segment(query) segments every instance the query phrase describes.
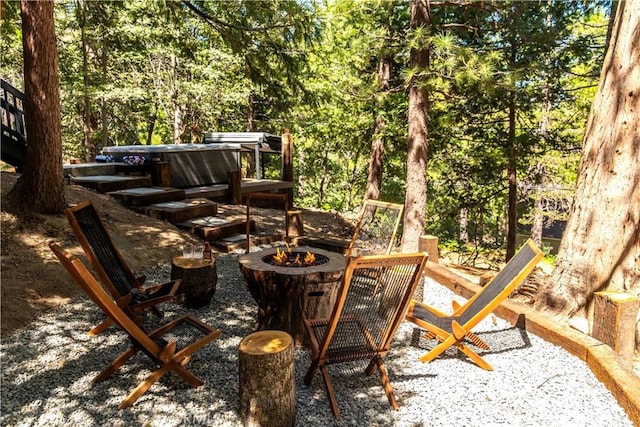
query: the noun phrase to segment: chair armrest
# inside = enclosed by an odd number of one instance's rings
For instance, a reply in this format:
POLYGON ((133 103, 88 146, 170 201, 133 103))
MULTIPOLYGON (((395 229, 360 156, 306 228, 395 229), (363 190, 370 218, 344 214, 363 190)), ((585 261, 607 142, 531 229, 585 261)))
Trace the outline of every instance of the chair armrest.
POLYGON ((164 283, 145 288, 144 290, 146 295, 150 298, 158 298, 165 295, 174 296, 178 291, 181 285, 182 281, 181 279, 176 279, 169 282, 164 283))

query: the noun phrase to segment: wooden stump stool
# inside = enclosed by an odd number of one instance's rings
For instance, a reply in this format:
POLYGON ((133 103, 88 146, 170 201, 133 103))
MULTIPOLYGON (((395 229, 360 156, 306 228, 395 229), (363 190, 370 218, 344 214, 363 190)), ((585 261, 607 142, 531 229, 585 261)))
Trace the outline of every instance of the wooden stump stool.
POLYGON ((253 333, 242 340, 239 346, 239 380, 240 414, 244 426, 267 426, 271 427, 288 426, 293 426, 295 418, 295 371, 293 355, 293 339, 287 332, 276 330, 266 330, 253 333))
POLYGON ((182 279, 182 285, 177 299, 189 308, 200 308, 209 304, 215 292, 217 283, 217 273, 215 259, 207 260, 200 258, 186 258, 182 256, 173 257, 171 272, 171 280, 182 279))

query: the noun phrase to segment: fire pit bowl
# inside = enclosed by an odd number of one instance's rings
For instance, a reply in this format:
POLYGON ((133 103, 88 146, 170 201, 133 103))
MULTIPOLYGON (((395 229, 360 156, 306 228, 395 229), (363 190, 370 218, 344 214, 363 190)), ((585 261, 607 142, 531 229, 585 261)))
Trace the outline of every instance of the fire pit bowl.
POLYGON ((321 254, 312 252, 295 250, 284 250, 280 251, 280 249, 276 247, 276 253, 263 256, 262 261, 268 264, 290 268, 312 267, 324 264, 328 262, 329 258, 321 254))
POLYGON ((343 255, 312 247, 295 247, 290 249, 294 259, 298 255, 303 259, 308 252, 315 256, 316 262, 312 265, 276 265, 272 258, 279 251, 286 251, 286 248, 272 248, 246 254, 240 257, 239 263, 248 290, 258 305, 257 319, 255 329, 260 330, 274 329, 286 331, 291 334, 297 346, 307 344, 303 322, 303 318, 329 317, 333 309, 347 261, 343 255))

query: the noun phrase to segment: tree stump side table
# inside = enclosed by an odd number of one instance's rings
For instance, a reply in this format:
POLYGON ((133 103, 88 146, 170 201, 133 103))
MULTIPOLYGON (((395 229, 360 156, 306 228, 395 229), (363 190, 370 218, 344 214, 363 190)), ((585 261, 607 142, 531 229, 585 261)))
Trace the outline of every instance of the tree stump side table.
POLYGON ((215 259, 207 260, 200 258, 186 258, 182 256, 177 256, 172 259, 171 276, 171 280, 182 279, 182 284, 176 299, 189 308, 200 308, 209 304, 215 292, 217 283, 217 273, 215 259))
POLYGON ((295 387, 295 372, 293 346, 293 339, 287 332, 276 330, 265 330, 252 333, 244 338, 239 345, 239 384, 240 414, 244 426, 290 427, 294 425, 296 408, 295 387))

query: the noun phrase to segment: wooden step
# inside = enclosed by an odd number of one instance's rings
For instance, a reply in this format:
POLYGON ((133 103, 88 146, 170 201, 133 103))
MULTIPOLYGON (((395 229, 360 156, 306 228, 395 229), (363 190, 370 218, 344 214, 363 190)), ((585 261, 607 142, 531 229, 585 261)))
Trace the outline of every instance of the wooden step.
POLYGON ((151 217, 161 219, 175 224, 183 222, 193 218, 217 215, 217 204, 207 199, 193 199, 187 200, 159 203, 142 207, 132 207, 134 210, 139 211, 151 217))
MULTIPOLYGON (((219 251, 225 253, 231 252, 235 250, 246 249, 247 244, 246 239, 246 234, 234 234, 236 235, 229 236, 222 239, 210 242, 211 245, 219 251)), ((283 241, 284 237, 283 234, 276 233, 272 234, 265 234, 251 235, 251 246, 266 244, 283 241)))
MULTIPOLYGON (((186 230, 196 235, 206 241, 214 241, 238 234, 246 233, 246 220, 229 220, 219 217, 208 216, 195 218, 180 223, 174 224, 180 228, 186 230)), ((254 220, 250 220, 250 232, 255 231, 256 225, 254 220)))
POLYGON ((125 205, 128 206, 143 206, 167 202, 185 200, 185 192, 183 189, 179 189, 168 187, 145 187, 141 188, 136 188, 120 190, 114 192, 110 192, 109 195, 115 198, 125 205))
POLYGON ((105 175, 95 175, 93 176, 86 176, 70 177, 71 182, 97 191, 101 193, 106 193, 126 189, 145 187, 151 187, 151 176, 127 176, 105 175))

